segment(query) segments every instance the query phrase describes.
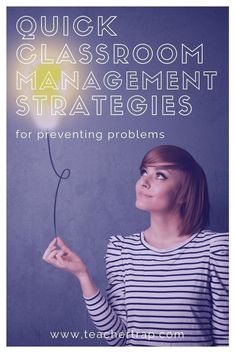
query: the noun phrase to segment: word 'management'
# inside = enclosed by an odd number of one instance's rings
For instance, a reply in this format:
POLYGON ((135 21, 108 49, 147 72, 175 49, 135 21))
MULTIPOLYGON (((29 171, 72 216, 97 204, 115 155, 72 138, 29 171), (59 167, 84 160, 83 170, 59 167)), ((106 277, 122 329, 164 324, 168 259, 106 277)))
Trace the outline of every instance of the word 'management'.
POLYGON ((25 15, 16 20, 16 29, 18 37, 18 42, 15 48, 16 64, 15 77, 16 101, 16 115, 23 117, 43 117, 47 116, 52 119, 56 117, 115 117, 119 116, 132 117, 136 116, 171 117, 187 117, 193 112, 193 100, 200 92, 210 94, 216 87, 217 70, 207 66, 206 59, 207 48, 204 43, 159 43, 157 39, 150 42, 139 43, 133 40, 133 44, 123 42, 123 37, 120 33, 119 17, 114 15, 106 17, 102 15, 91 17, 81 14, 72 16, 41 16, 37 18, 25 15))

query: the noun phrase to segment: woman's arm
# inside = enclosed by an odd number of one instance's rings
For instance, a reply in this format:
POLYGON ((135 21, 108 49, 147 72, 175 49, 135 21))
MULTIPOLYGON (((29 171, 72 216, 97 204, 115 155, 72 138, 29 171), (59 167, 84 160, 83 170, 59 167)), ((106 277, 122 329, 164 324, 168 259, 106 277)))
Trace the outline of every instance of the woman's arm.
POLYGON ((96 327, 103 335, 109 345, 118 346, 126 346, 127 326, 127 318, 125 302, 125 285, 123 275, 123 268, 121 252, 122 252, 121 243, 121 236, 112 236, 109 241, 106 256, 106 271, 108 282, 108 284, 105 297, 99 292, 94 296, 90 298, 84 298, 90 316, 96 327))
POLYGON ((124 283, 122 275, 121 262, 121 254, 116 237, 111 237, 112 239, 109 243, 106 257, 107 275, 109 284, 107 291, 107 298, 102 295, 100 291, 96 286, 86 266, 78 255, 69 249, 63 242, 61 238, 57 237, 50 243, 43 256, 43 260, 52 265, 58 268, 69 272, 75 275, 78 279, 81 286, 84 299, 90 316, 96 327, 100 332, 102 336, 110 345, 119 346, 125 345, 126 339, 126 315, 124 301, 124 283), (114 271, 116 267, 118 271, 114 271))
POLYGON ((228 234, 218 234, 215 239, 211 246, 210 253, 210 271, 211 277, 210 286, 211 290, 212 310, 212 328, 214 343, 215 346, 223 346, 229 344, 229 326, 228 289, 228 234))

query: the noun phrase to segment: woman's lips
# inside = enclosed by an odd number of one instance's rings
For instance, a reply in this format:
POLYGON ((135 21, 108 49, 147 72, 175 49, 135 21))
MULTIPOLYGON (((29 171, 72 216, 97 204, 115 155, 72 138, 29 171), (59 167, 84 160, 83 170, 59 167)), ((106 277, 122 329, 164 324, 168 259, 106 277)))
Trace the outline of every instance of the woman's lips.
POLYGON ((146 198, 152 198, 153 196, 146 194, 145 194, 141 192, 140 193, 139 191, 138 196, 148 197, 146 198))

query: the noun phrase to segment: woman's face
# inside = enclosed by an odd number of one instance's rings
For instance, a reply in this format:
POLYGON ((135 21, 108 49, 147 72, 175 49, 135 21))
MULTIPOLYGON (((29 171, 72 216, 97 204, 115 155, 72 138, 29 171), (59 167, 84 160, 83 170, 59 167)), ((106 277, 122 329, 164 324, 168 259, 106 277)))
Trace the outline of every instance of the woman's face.
POLYGON ((178 193, 180 189, 184 179, 184 175, 182 171, 175 169, 168 163, 158 163, 154 166, 149 166, 141 170, 141 178, 136 182, 136 207, 145 211, 163 213, 167 213, 178 210, 180 205, 178 199, 178 193))

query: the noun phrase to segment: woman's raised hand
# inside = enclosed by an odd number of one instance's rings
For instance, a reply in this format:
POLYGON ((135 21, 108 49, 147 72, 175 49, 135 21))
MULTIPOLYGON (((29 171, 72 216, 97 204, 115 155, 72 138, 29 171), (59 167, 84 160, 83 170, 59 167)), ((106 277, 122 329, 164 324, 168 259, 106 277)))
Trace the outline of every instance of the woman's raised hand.
POLYGON ((57 237, 53 239, 53 240, 49 245, 43 255, 43 260, 52 265, 60 269, 70 272, 79 278, 81 276, 82 276, 87 273, 87 269, 86 266, 78 255, 69 249, 64 243, 60 237, 57 237))

